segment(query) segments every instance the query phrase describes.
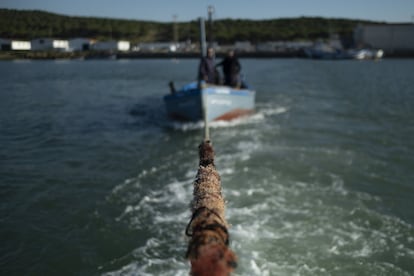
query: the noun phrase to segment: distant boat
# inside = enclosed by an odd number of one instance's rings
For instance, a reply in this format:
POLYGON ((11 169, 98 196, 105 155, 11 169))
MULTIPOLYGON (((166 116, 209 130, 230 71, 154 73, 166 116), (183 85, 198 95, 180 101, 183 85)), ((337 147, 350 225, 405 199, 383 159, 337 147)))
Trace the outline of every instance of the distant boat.
POLYGON ((332 40, 331 42, 325 43, 321 41, 316 42, 312 47, 305 48, 304 51, 305 55, 309 58, 316 59, 351 59, 352 57, 347 51, 343 50, 341 43, 335 40, 332 40))
POLYGON ((343 49, 342 44, 338 41, 332 40, 327 43, 320 41, 316 42, 312 47, 305 48, 304 51, 306 57, 314 59, 357 59, 361 60, 366 59, 382 59, 384 52, 380 49, 343 49))
POLYGON ((358 50, 350 50, 349 52, 355 60, 356 59, 360 60, 369 59, 380 59, 383 57, 384 53, 382 49, 360 49, 358 50))
POLYGON ((324 50, 318 49, 308 48, 304 50, 305 54, 308 58, 317 59, 349 59, 354 58, 348 52, 341 50, 335 50, 337 49, 329 50, 324 50))
POLYGON ((209 85, 202 84, 200 88, 197 82, 193 82, 186 85, 177 91, 172 90, 171 94, 164 96, 164 100, 168 114, 171 118, 182 121, 191 121, 196 122, 204 119, 208 122, 222 120, 227 121, 254 113, 255 105, 255 91, 246 88, 238 89, 225 86, 209 85))
POLYGON ((352 49, 346 50, 336 49, 332 49, 326 48, 328 49, 307 48, 305 50, 305 54, 308 58, 317 59, 356 59, 360 60, 373 59, 382 59, 384 52, 380 49, 377 50, 373 49, 352 49))

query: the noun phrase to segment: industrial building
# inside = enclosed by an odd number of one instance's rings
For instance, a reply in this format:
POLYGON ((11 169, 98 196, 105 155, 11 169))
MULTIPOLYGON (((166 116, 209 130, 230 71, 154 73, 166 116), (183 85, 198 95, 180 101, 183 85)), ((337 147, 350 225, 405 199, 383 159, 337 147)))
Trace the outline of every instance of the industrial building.
POLYGON ((376 25, 359 25, 354 32, 354 39, 356 47, 361 48, 372 48, 385 50, 385 55, 414 55, 414 24, 378 24, 376 25))

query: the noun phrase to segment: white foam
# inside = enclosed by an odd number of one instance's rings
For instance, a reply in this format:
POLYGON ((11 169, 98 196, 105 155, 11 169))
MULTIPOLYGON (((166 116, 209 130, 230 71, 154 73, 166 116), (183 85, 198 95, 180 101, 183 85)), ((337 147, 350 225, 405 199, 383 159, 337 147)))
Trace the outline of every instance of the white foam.
POLYGON ((261 275, 266 276, 264 275, 269 275, 269 271, 263 271, 263 269, 258 266, 256 262, 252 259, 251 261, 250 259, 250 267, 252 271, 251 272, 255 275, 261 275))
POLYGON ((173 121, 171 122, 167 125, 175 130, 180 130, 185 132, 188 131, 200 129, 204 128, 204 124, 202 121, 196 122, 179 122, 173 121))
POLYGON ((282 114, 287 112, 290 109, 287 107, 278 107, 276 108, 262 109, 260 112, 264 114, 265 116, 269 116, 282 114))
MULTIPOLYGON (((228 183, 222 183, 226 197, 231 203, 227 205, 226 216, 231 225, 230 229, 231 247, 238 253, 240 266, 235 275, 328 275, 346 273, 346 269, 340 266, 329 269, 322 266, 320 260, 334 261, 341 257, 347 260, 354 260, 363 258, 367 265, 378 271, 395 272, 400 270, 397 266, 386 266, 382 263, 375 263, 375 256, 392 254, 399 258, 414 259, 414 251, 412 245, 414 238, 401 238, 412 232, 413 226, 394 217, 390 217, 368 208, 371 203, 380 203, 380 199, 365 193, 349 190, 343 176, 330 173, 324 173, 324 183, 299 181, 284 178, 272 173, 255 180, 254 186, 244 182, 238 185, 231 182, 233 178, 238 180, 240 173, 251 179, 257 176, 246 167, 234 165, 245 155, 249 155, 260 149, 253 141, 242 141, 236 145, 240 152, 220 156, 220 161, 227 165, 218 171, 228 183), (281 246, 286 253, 282 252, 281 246)), ((162 187, 150 188, 155 175, 163 172, 160 168, 150 169, 141 172, 136 178, 127 179, 113 190, 114 194, 128 190, 131 194, 119 219, 130 223, 131 228, 138 228, 143 222, 156 225, 156 231, 144 246, 138 247, 133 253, 135 260, 109 275, 155 275, 150 271, 157 271, 156 275, 188 275, 189 268, 186 259, 163 257, 161 252, 183 254, 186 241, 183 232, 190 215, 188 205, 192 197, 192 185, 197 169, 187 171, 184 179, 167 181, 162 187), (181 246, 181 251, 170 248, 181 246), (145 188, 146 194, 138 193, 145 188), (177 232, 180 235, 177 242, 177 232)))
MULTIPOLYGON (((280 107, 280 108, 264 110, 265 111, 259 111, 253 114, 246 116, 242 116, 229 121, 225 121, 221 120, 215 121, 209 123, 209 127, 214 129, 221 128, 225 128, 234 127, 242 125, 256 124, 262 121, 268 116, 280 114, 287 112, 287 108, 280 107)), ((180 130, 185 132, 204 128, 204 121, 192 122, 182 122, 172 121, 167 124, 167 126, 172 128, 176 130, 180 130)))
POLYGON ((234 174, 234 169, 232 168, 224 168, 220 170, 220 175, 230 175, 234 174))

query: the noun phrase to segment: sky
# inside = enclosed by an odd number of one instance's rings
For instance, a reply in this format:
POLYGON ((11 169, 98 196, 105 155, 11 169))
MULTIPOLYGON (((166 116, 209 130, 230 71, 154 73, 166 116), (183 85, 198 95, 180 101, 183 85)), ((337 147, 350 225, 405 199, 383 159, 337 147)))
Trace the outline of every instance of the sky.
POLYGON ((72 16, 84 16, 168 22, 172 22, 175 15, 177 21, 184 22, 196 19, 201 16, 207 17, 207 6, 214 6, 214 19, 233 18, 259 20, 265 19, 288 18, 304 16, 318 16, 332 18, 360 19, 393 23, 414 22, 414 0, 0 0, 0 8, 5 8, 23 10, 39 10, 72 16))

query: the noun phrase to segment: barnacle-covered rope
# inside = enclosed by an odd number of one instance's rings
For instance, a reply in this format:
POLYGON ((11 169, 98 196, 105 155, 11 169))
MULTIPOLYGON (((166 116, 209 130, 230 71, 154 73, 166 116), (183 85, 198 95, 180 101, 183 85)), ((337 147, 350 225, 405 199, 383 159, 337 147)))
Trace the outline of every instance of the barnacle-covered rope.
POLYGON ((214 151, 210 141, 206 140, 199 145, 199 166, 196 178, 193 184, 193 198, 191 205, 192 217, 186 228, 186 233, 190 238, 187 251, 186 256, 191 262, 191 275, 196 276, 227 276, 237 267, 236 256, 229 247, 229 241, 228 224, 225 218, 225 202, 222 194, 220 176, 216 170, 214 162, 214 151))

